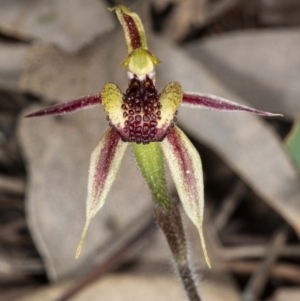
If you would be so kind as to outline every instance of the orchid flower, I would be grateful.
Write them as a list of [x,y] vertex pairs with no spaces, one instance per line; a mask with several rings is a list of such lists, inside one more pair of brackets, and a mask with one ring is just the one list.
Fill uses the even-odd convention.
[[213,95],[184,91],[179,83],[175,81],[168,84],[161,93],[155,89],[155,66],[161,63],[159,59],[149,51],[143,26],[139,16],[122,5],[118,5],[108,10],[115,11],[124,31],[129,54],[120,65],[127,67],[127,73],[129,82],[128,88],[124,94],[114,83],[106,83],[100,93],[93,94],[41,110],[28,115],[25,117],[34,117],[48,115],[61,115],[75,112],[82,109],[95,107],[102,104],[107,114],[107,119],[110,127],[91,155],[88,185],[88,192],[86,210],[86,222],[77,251],[76,258],[80,254],[84,239],[91,221],[104,204],[110,189],[115,179],[127,147],[131,145],[138,165],[151,191],[156,206],[162,208],[162,212],[156,212],[158,219],[164,211],[166,223],[160,222],[162,229],[169,223],[176,227],[176,220],[172,222],[172,216],[168,221],[168,216],[172,211],[172,199],[167,190],[164,168],[164,157],[169,168],[184,210],[199,231],[201,243],[205,259],[210,268],[210,262],[206,250],[203,232],[204,196],[202,168],[199,154],[187,137],[176,125],[178,110],[180,106],[196,109],[205,109],[225,111],[243,111],[265,116],[274,116],[278,115],[254,109]]

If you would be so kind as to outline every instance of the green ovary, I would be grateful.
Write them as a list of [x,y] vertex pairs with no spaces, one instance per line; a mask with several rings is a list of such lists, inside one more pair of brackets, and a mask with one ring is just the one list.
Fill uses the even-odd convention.
[[168,209],[170,202],[170,198],[167,187],[164,168],[163,155],[159,142],[152,142],[149,144],[142,144],[132,143],[133,151],[139,167],[143,176],[145,179],[148,185],[153,197],[157,203],[165,209]]

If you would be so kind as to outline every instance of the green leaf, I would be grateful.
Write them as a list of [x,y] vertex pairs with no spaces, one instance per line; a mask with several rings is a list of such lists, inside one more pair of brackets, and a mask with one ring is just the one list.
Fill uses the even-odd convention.
[[295,122],[291,131],[288,136],[286,140],[286,147],[296,166],[299,172],[300,170],[300,118],[298,118]]

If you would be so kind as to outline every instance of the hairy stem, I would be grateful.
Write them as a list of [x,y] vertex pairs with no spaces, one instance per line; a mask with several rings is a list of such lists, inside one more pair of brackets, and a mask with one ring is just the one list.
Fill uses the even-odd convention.
[[168,243],[173,255],[177,269],[187,295],[190,301],[202,301],[197,291],[196,285],[192,275],[192,272],[189,265],[187,247],[183,224],[178,206],[175,201],[171,200],[169,207],[167,210],[156,204],[154,208],[155,212],[156,218],[160,226],[164,233]]

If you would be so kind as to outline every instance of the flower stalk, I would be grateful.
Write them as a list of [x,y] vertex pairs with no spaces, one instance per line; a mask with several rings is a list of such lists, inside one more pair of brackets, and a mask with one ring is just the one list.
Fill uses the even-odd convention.
[[179,275],[186,293],[190,301],[200,301],[201,299],[198,293],[188,258],[188,251],[184,229],[178,205],[174,200],[171,200],[169,206],[167,210],[156,204],[154,206],[155,216],[161,229],[162,229],[172,253],[176,267],[177,271]]

